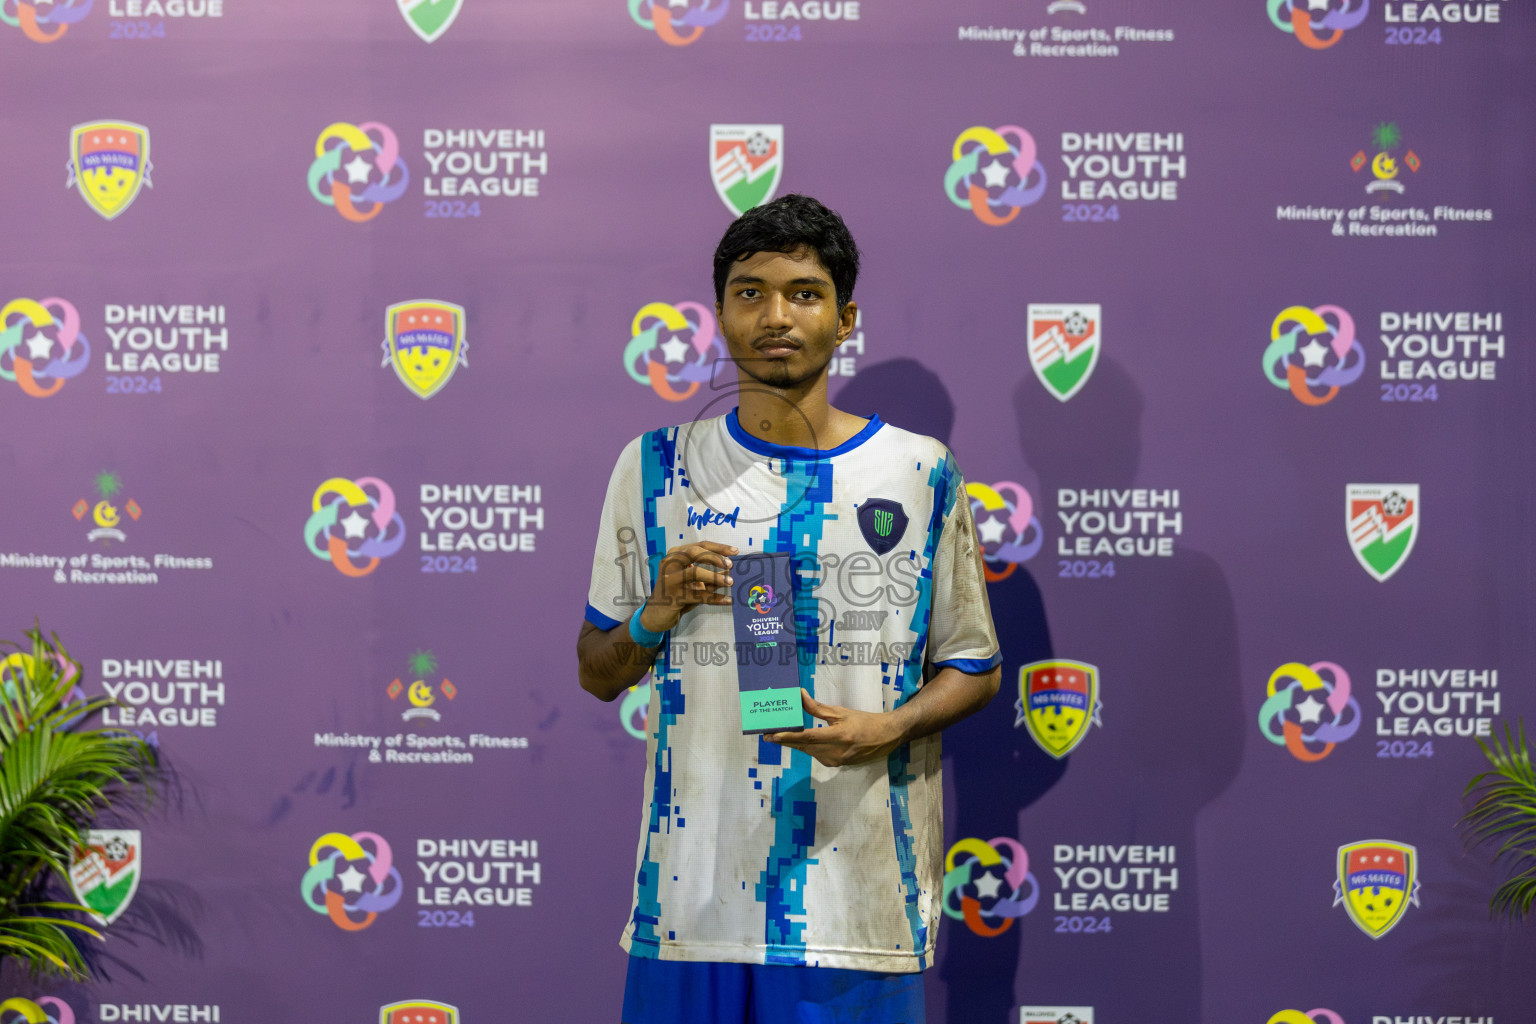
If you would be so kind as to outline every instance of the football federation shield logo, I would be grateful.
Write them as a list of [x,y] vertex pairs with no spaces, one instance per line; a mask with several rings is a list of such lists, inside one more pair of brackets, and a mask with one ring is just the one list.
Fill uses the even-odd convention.
[[1386,840],[1368,840],[1341,846],[1338,851],[1334,906],[1344,905],[1351,920],[1366,934],[1375,940],[1381,938],[1400,921],[1409,903],[1419,905],[1419,882],[1417,878],[1417,854],[1413,846]]
[[74,126],[71,130],[71,156],[66,187],[75,186],[90,207],[107,220],[114,219],[130,206],[143,187],[151,186],[148,129],[141,125],[115,121],[97,121]]
[[1420,491],[1418,484],[1348,484],[1346,496],[1347,529],[1351,547],[1362,567],[1376,580],[1385,581],[1401,568],[1414,546],[1419,521]]
[[1021,667],[1015,727],[1022,724],[1040,748],[1057,760],[1065,757],[1081,742],[1091,725],[1102,725],[1097,668],[1085,663],[1063,660],[1051,660],[1032,663]]
[[1020,1008],[1020,1024],[1094,1024],[1094,1007],[1076,1006],[1028,1006]]
[[71,887],[79,902],[89,908],[98,922],[104,925],[110,924],[122,915],[132,901],[140,882],[142,844],[140,830],[93,830],[88,830],[85,847],[77,850],[69,871]]
[[1101,326],[1101,306],[1097,304],[1046,305],[1030,304],[1027,309],[1030,364],[1040,381],[1050,393],[1063,402],[1073,397],[1086,384],[1099,358]]
[[445,1003],[428,1000],[410,1000],[390,1004],[381,1008],[380,1024],[459,1024],[459,1012],[457,1008]]
[[784,145],[783,125],[764,124],[719,125],[710,125],[709,155],[712,183],[722,201],[735,217],[773,198],[781,177]]
[[883,555],[893,549],[905,533],[909,518],[899,503],[888,499],[869,499],[859,506],[857,518],[860,529],[866,541],[877,555]]
[[467,365],[467,343],[464,338],[464,308],[456,304],[424,299],[393,304],[386,309],[386,337],[383,343],[384,357],[383,366],[392,366],[403,385],[423,399],[430,398],[445,386],[459,365]]
[[397,0],[397,5],[408,26],[425,42],[431,43],[445,33],[454,21],[464,0]]

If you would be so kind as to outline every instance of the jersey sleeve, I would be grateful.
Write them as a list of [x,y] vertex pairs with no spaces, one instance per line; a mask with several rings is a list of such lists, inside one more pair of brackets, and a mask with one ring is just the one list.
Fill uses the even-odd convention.
[[978,540],[969,501],[958,468],[951,475],[949,493],[935,498],[951,504],[945,515],[932,567],[933,590],[928,661],[938,667],[953,667],[973,675],[986,672],[1001,663],[1001,654],[990,610]]
[[627,620],[640,605],[650,588],[641,495],[640,438],[636,438],[623,450],[612,473],[605,498],[594,552],[585,620],[607,631]]

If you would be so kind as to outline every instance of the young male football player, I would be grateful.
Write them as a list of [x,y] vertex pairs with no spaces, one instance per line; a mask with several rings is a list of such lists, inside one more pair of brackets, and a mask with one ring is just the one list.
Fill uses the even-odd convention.
[[[940,730],[983,707],[999,689],[999,656],[968,499],[954,457],[941,442],[833,408],[827,398],[828,361],[854,328],[858,250],[841,218],[814,199],[793,194],[747,212],[728,228],[713,257],[719,327],[737,372],[736,407],[725,415],[646,433],[623,449],[606,493],[578,656],[582,688],[609,702],[650,672],[645,811],[638,850],[633,905],[620,945],[630,953],[622,1024],[831,1021],[853,1024],[922,1024],[921,974],[933,961],[942,897]],[[807,729],[743,735],[732,597],[734,559],[760,551],[793,555],[793,621],[800,655],[790,669],[801,687]]]

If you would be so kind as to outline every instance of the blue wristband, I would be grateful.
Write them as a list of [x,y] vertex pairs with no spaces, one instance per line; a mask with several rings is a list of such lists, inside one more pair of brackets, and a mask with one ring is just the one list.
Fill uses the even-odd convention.
[[655,633],[646,629],[641,622],[641,615],[644,609],[644,605],[629,619],[629,631],[632,638],[644,648],[657,648],[665,639],[665,633]]

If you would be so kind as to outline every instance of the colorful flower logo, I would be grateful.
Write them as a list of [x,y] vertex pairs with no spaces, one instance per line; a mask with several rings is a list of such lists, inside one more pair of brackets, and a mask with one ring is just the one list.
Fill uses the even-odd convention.
[[945,194],[958,207],[969,210],[984,223],[1000,227],[1014,220],[1021,209],[1040,200],[1048,186],[1044,166],[1038,160],[1036,143],[1027,131],[1017,126],[1006,125],[995,129],[979,126],[968,128],[957,137],[952,148],[952,162],[944,177]]
[[1043,545],[1043,531],[1040,521],[1033,513],[1033,501],[1027,490],[1019,484],[1009,480],[993,484],[968,483],[966,487],[979,540],[982,545],[985,577],[990,582],[1001,581],[1011,575],[1018,565],[1034,557]]
[[718,336],[713,311],[701,304],[693,302],[651,302],[642,307],[632,319],[631,338],[624,348],[624,365],[629,376],[638,383],[652,387],[657,395],[668,401],[679,402],[692,397],[703,383],[710,380],[714,361],[726,355],[723,342]]
[[759,614],[767,615],[772,609],[775,602],[775,595],[772,585],[761,584],[752,586],[748,593],[747,601],[750,607]]
[[393,865],[391,847],[383,837],[371,832],[361,832],[353,835],[331,832],[316,840],[309,853],[309,866],[302,879],[302,894],[310,909],[319,914],[328,915],[334,924],[345,931],[361,931],[373,923],[378,914],[394,907],[401,900],[403,885],[399,871]]
[[20,28],[29,39],[41,43],[48,43],[59,40],[67,31],[70,26],[82,20],[91,12],[94,0],[55,0],[41,11],[33,0],[3,0],[0,4],[0,21],[15,28]]
[[[403,545],[406,532],[403,519],[396,509],[395,494],[387,483],[377,478],[365,477],[354,481],[339,477],[326,480],[316,490],[312,498],[312,512],[305,525],[305,539],[311,553],[320,559],[331,562],[342,574],[353,577],[365,576],[377,569],[380,560],[398,552]],[[334,533],[339,526],[341,535]]]
[[1362,343],[1357,339],[1353,319],[1347,311],[1335,305],[1323,305],[1315,308],[1292,306],[1282,310],[1272,323],[1270,341],[1264,352],[1263,367],[1267,378],[1277,388],[1289,390],[1301,403],[1311,406],[1326,404],[1337,396],[1339,389],[1358,381],[1365,367],[1366,355]]
[[975,838],[960,839],[946,854],[943,884],[943,910],[947,917],[964,921],[973,933],[985,937],[995,937],[1007,931],[1017,919],[1030,913],[1038,903],[1040,888],[1035,877],[1030,871],[1027,851],[1018,841],[1003,836],[987,841]]
[[326,127],[318,137],[315,147],[315,158],[308,170],[308,186],[313,197],[322,204],[333,207],[348,221],[363,222],[376,217],[384,205],[400,198],[409,184],[408,168],[399,153],[398,138],[389,127],[375,121],[357,125],[338,121]]
[[[1316,50],[1329,48],[1341,40],[1345,31],[1359,26],[1366,18],[1369,8],[1369,0],[1360,0],[1352,6],[1352,0],[1342,0],[1336,9],[1328,0],[1308,0],[1304,10],[1298,0],[1267,0],[1268,15],[1273,24],[1284,32],[1292,34],[1306,47]],[[1323,32],[1332,32],[1325,39]]]
[[[705,29],[718,23],[728,12],[730,0],[633,0],[628,0],[629,13],[635,23],[644,29],[655,32],[661,40],[672,46],[686,46],[698,40]],[[678,7],[684,8],[678,14],[672,10]]]
[[[35,1001],[20,997],[12,997],[0,1002],[0,1024],[75,1024],[76,1018],[72,1009],[57,997],[45,996]],[[52,1012],[44,1008],[48,1006],[55,1008]]]
[[14,299],[0,309],[0,378],[17,384],[25,393],[34,397],[48,397],[59,392],[66,380],[79,376],[90,360],[90,343],[80,329],[80,318],[73,304],[61,298],[51,297],[39,301],[25,298]]
[[1290,1009],[1280,1011],[1271,1017],[1266,1024],[1345,1024],[1343,1019],[1337,1012],[1327,1009],[1319,1008],[1304,1012]]
[[1296,759],[1306,762],[1320,761],[1330,754],[1336,744],[1354,736],[1359,729],[1362,713],[1357,701],[1352,697],[1349,675],[1339,665],[1321,660],[1310,665],[1294,662],[1282,665],[1272,673],[1267,686],[1267,698],[1260,708],[1259,723],[1265,738],[1275,745],[1285,747]]

